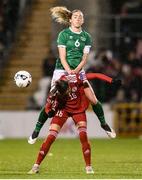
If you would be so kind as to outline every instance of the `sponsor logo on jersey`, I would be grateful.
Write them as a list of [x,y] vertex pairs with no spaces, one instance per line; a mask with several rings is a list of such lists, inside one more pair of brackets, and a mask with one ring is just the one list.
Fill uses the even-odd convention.
[[86,41],[86,38],[82,36],[79,38],[83,41]]
[[71,90],[72,92],[76,92],[77,91],[77,87],[73,87]]
[[73,83],[77,82],[77,78],[75,74],[71,75],[68,75],[67,78],[69,81],[69,82],[73,82]]

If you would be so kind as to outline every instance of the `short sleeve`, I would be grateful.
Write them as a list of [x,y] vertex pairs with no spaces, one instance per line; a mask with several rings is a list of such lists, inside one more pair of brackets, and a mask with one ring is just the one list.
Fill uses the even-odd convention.
[[65,35],[64,31],[61,31],[58,36],[57,41],[57,46],[60,47],[66,47],[66,33]]
[[85,46],[90,46],[91,48],[92,43],[92,39],[90,34],[88,33],[86,33],[86,41]]
[[90,34],[86,33],[86,39],[85,46],[83,51],[86,55],[87,54],[91,51],[90,50],[92,43],[92,39]]

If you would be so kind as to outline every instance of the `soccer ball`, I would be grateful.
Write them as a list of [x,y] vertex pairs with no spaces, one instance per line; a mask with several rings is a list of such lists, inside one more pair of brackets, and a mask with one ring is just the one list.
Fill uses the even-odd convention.
[[14,79],[15,82],[18,87],[22,88],[27,87],[31,84],[32,80],[32,77],[30,73],[26,71],[22,70],[20,71],[19,71],[15,74]]

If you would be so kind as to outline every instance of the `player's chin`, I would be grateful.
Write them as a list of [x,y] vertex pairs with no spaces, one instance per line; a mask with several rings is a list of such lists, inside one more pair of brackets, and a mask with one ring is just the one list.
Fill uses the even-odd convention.
[[75,24],[75,28],[79,29],[80,27],[81,29],[81,24],[77,24],[76,26]]

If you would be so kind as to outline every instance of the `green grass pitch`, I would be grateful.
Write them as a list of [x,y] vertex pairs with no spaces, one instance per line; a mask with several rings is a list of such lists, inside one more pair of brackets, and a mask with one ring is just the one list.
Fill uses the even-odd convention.
[[53,155],[51,156],[46,156],[40,168],[40,173],[33,175],[27,175],[27,173],[31,168],[34,162],[41,144],[43,140],[38,140],[37,144],[31,145],[28,144],[26,139],[12,139],[8,140],[0,140],[0,178],[3,179],[7,178],[12,179],[12,178],[21,179],[53,179],[67,179],[65,178],[72,179],[70,178],[79,179],[101,179],[106,178],[113,179],[117,178],[121,179],[125,178],[127,179],[131,178],[132,179],[136,178],[142,179],[142,140],[138,139],[116,139],[112,140],[106,139],[90,139],[92,150],[92,164],[95,171],[95,175],[86,175],[84,169],[84,162],[81,150],[80,143],[78,139],[57,139],[53,145],[50,151]]

